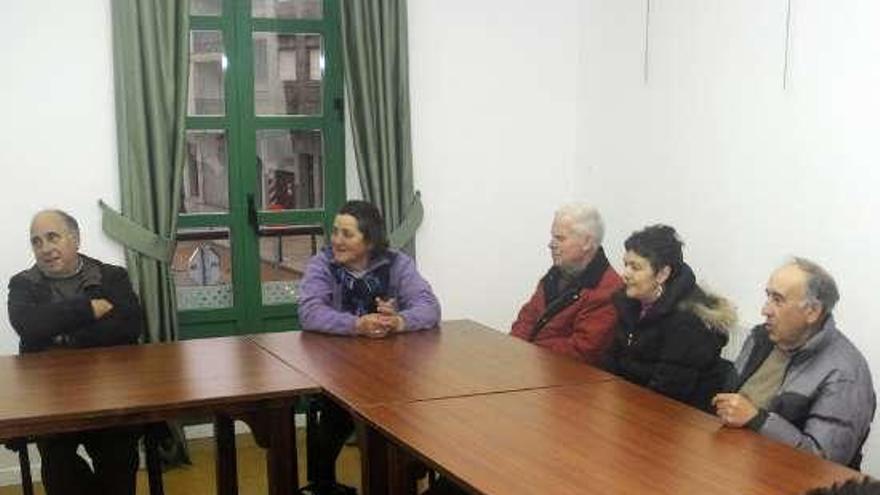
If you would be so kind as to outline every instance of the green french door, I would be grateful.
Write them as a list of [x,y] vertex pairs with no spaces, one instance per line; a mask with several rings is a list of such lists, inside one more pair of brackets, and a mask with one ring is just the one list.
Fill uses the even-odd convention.
[[178,227],[178,244],[172,266],[176,286],[181,339],[298,329],[295,304],[298,287],[307,259],[323,245],[334,213],[345,199],[343,111],[339,0],[191,0],[190,63],[187,128],[187,157],[181,193],[182,205]]

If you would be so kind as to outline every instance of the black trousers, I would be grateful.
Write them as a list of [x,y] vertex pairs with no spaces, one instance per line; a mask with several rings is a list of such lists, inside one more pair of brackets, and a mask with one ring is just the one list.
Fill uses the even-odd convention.
[[[138,440],[141,429],[121,428],[113,428],[76,433],[53,435],[39,438],[36,443],[41,456],[41,467],[42,481],[47,495],[136,495],[136,474],[139,460],[138,449]],[[78,446],[82,444],[92,461],[93,469],[77,453]]]
[[317,424],[309,425],[309,428],[314,428],[314,438],[307,446],[307,464],[309,481],[316,484],[335,483],[336,479],[335,467],[337,458],[347,440],[354,430],[354,424],[351,415],[344,409],[331,400],[324,397],[314,399],[309,406],[318,412]]

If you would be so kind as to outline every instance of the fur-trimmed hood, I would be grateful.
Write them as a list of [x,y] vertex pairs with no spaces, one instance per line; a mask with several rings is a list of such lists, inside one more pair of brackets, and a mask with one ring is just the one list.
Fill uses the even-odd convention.
[[697,316],[708,328],[726,334],[732,331],[738,320],[736,307],[727,299],[717,294],[706,291],[697,285],[690,295],[678,303],[677,308],[682,311],[690,312]]

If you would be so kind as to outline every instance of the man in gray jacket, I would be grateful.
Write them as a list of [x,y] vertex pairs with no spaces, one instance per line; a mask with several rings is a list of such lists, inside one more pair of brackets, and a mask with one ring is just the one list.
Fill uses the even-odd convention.
[[771,274],[766,290],[767,300],[761,312],[767,321],[753,329],[736,362],[737,379],[736,393],[717,394],[713,401],[718,416],[730,427],[747,427],[761,434],[842,464],[858,469],[861,459],[861,448],[867,436],[876,404],[869,367],[861,353],[837,328],[832,313],[839,296],[835,281],[821,266],[802,258],[795,258]]

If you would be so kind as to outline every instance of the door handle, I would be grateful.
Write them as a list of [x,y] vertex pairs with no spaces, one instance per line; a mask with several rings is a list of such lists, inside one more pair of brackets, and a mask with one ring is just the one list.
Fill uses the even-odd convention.
[[340,97],[334,99],[333,105],[336,112],[337,112],[337,116],[340,122],[344,122],[344,99]]
[[251,226],[256,233],[259,227],[259,223],[257,209],[255,203],[255,198],[253,193],[249,193],[246,198],[247,202],[247,209],[248,221]]

